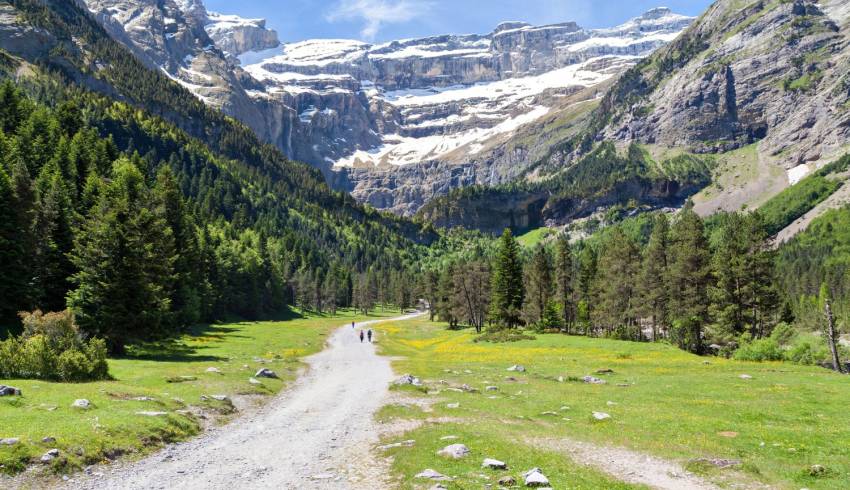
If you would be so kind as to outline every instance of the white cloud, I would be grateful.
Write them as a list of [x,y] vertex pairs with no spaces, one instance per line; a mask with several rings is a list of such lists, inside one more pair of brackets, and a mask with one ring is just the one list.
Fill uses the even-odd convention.
[[366,22],[360,34],[366,39],[374,39],[383,24],[407,22],[426,13],[432,6],[431,2],[426,0],[340,0],[330,13],[326,14],[326,19],[331,22],[361,19]]

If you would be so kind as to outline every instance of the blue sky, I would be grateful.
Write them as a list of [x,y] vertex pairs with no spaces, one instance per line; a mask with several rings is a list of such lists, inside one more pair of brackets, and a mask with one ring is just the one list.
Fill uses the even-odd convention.
[[269,26],[277,30],[282,41],[288,42],[312,38],[350,38],[376,42],[397,39],[448,33],[487,33],[500,22],[506,20],[522,20],[535,24],[547,24],[573,20],[585,27],[610,27],[638,15],[651,8],[664,5],[679,13],[697,16],[711,4],[710,0],[286,0],[204,0],[209,10],[237,14],[247,17],[262,17],[268,19]]

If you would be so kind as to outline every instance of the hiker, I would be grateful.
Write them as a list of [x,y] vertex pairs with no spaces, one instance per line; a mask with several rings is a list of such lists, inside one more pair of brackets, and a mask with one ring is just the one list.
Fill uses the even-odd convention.
[[352,329],[355,329],[355,323],[353,320],[351,324]]
[[364,332],[361,330],[359,333],[359,335],[361,343],[363,342],[364,338]]
[[368,330],[368,339],[371,344],[372,341],[372,335],[373,335],[371,330],[372,329]]

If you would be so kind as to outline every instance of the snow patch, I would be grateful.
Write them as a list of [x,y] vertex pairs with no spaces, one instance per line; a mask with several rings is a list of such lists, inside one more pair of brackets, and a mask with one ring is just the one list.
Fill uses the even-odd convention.
[[809,164],[801,164],[788,170],[787,169],[787,174],[788,180],[791,185],[795,185],[808,175],[812,170]]

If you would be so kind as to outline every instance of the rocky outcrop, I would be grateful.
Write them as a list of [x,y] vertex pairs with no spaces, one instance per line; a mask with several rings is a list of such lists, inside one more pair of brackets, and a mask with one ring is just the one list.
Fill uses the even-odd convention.
[[245,19],[238,16],[209,12],[206,20],[205,29],[218,48],[222,50],[226,55],[236,57],[250,51],[260,51],[274,48],[280,45],[277,33],[273,30],[267,29],[265,19]]

